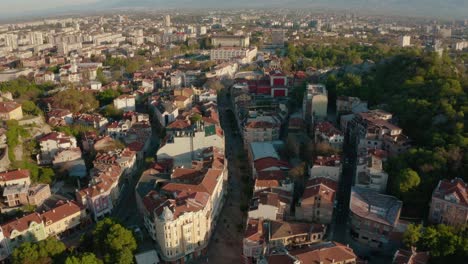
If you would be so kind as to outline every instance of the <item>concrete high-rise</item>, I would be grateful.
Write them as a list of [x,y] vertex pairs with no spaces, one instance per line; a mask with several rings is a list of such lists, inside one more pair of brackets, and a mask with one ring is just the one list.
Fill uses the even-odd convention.
[[170,15],[166,15],[164,21],[164,26],[167,27],[171,27],[171,19]]

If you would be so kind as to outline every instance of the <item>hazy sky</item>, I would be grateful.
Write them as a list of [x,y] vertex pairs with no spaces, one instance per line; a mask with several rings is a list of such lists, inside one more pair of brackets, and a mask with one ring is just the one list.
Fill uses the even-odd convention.
[[47,10],[48,11],[56,7],[62,7],[74,5],[80,5],[94,3],[100,0],[0,0],[0,15],[10,15],[15,14],[21,15],[21,13],[28,13]]
[[[372,11],[396,15],[406,15],[431,16],[449,18],[468,18],[468,0],[238,0],[234,1],[222,0],[0,0],[0,21],[3,18],[28,18],[29,15],[38,15],[45,14],[50,15],[59,14],[65,11],[95,11],[118,7],[134,7],[169,8],[179,7],[186,8],[202,8],[247,7],[275,7],[282,6],[295,8],[306,7],[324,7],[344,10],[365,12]],[[92,3],[100,3],[95,5]]]

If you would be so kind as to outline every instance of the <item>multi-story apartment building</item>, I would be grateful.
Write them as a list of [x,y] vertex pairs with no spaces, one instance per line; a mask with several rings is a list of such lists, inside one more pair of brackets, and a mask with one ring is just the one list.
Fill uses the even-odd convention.
[[264,224],[263,218],[255,219],[257,218],[248,218],[243,240],[243,251],[242,255],[244,259],[244,263],[255,263],[255,260],[261,257],[265,253],[267,240],[267,232],[264,231],[268,230]]
[[357,147],[356,151],[363,149],[376,148],[386,150],[390,157],[406,151],[410,146],[410,140],[406,136],[402,134],[402,129],[389,121],[392,119],[392,114],[386,112],[381,110],[371,110],[373,111],[359,113],[355,115],[353,119],[348,124],[348,128],[350,135],[351,142]]
[[212,39],[212,45],[215,47],[239,47],[246,48],[250,46],[250,39],[248,36],[236,35],[224,35],[222,36],[213,36]]
[[65,202],[61,201],[57,206],[48,211],[44,212],[41,216],[43,221],[47,237],[58,235],[68,230],[78,227],[82,222],[86,216],[86,212],[85,208],[79,205],[73,201],[69,201]]
[[329,178],[319,177],[310,179],[307,183],[303,194],[296,208],[296,219],[301,220],[326,224],[331,224],[335,204],[336,194],[338,186],[338,182]]
[[11,221],[1,225],[0,230],[0,244],[2,245],[0,258],[2,260],[8,257],[12,253],[15,248],[19,247],[22,243],[27,242],[36,242],[47,238],[47,234],[40,214],[36,213],[32,213],[21,218],[17,219]]
[[255,118],[251,118],[247,119],[243,129],[243,134],[244,140],[246,144],[253,142],[273,141],[279,139],[281,124],[280,120],[274,116],[259,116]]
[[290,216],[290,206],[292,202],[292,193],[284,190],[278,189],[265,189],[260,191],[255,192],[251,201],[250,204],[248,215],[249,218],[260,218],[272,220],[283,220]]
[[356,166],[356,174],[354,182],[355,186],[372,189],[376,191],[381,193],[385,193],[387,186],[388,175],[383,169],[383,164],[387,157],[387,152],[383,150],[377,149],[368,149],[358,156],[358,160]]
[[324,236],[326,231],[326,225],[294,222],[274,221],[267,221],[267,229],[269,236],[268,243],[270,249],[277,248],[277,249],[288,248],[300,247],[314,243],[320,242]]
[[46,239],[47,237],[59,235],[68,230],[78,227],[86,217],[85,209],[74,202],[66,201],[59,201],[55,207],[41,214],[37,213],[33,213],[0,225],[0,260],[4,260],[12,253],[14,249],[18,247],[25,242],[37,242]]
[[339,96],[338,96],[336,100],[336,109],[337,113],[341,114],[352,113],[367,112],[368,110],[368,105],[366,101],[361,101],[360,98],[355,97]]
[[460,226],[468,223],[468,186],[461,178],[456,178],[452,180],[440,180],[433,193],[430,205],[429,220],[432,223],[438,223],[455,226]]
[[392,261],[392,264],[425,264],[429,263],[429,259],[430,257],[429,252],[417,252],[415,248],[414,247],[410,250],[406,250],[400,249],[396,251]]
[[352,187],[350,203],[351,236],[359,242],[369,245],[371,247],[381,247],[387,245],[390,239],[390,235],[394,230],[399,222],[399,218],[402,206],[402,202],[396,198],[392,196],[381,194],[375,191],[358,187]]
[[2,195],[4,204],[8,206],[9,207],[17,207],[23,205],[27,205],[28,203],[28,192],[29,186],[27,185],[8,185],[10,186],[4,186]]
[[53,159],[58,152],[62,150],[73,148],[77,148],[77,142],[75,137],[66,135],[66,134],[59,132],[52,132],[45,135],[38,140],[40,145],[41,153],[37,155],[38,164],[51,164]]
[[0,187],[2,187],[12,185],[29,185],[31,184],[30,175],[30,171],[28,170],[22,169],[18,169],[16,170],[6,171],[0,173]]
[[93,127],[98,130],[102,132],[106,127],[106,126],[109,122],[106,118],[99,114],[95,113],[96,114],[81,114],[74,116],[74,123]]
[[158,250],[163,260],[170,263],[183,263],[201,255],[203,250],[207,246],[215,225],[218,216],[222,206],[224,191],[224,177],[227,172],[224,166],[220,168],[212,168],[208,169],[200,182],[188,183],[179,183],[171,182],[166,184],[158,191],[154,190],[149,192],[142,200],[145,225],[151,236],[158,244]]
[[303,119],[310,123],[314,124],[316,121],[325,120],[327,117],[328,98],[328,94],[327,90],[325,86],[321,84],[308,84],[303,101]]
[[290,249],[299,247],[303,247],[311,244],[321,242],[327,228],[323,225],[293,222],[288,222],[280,221],[249,218],[247,221],[246,229],[244,233],[243,246],[243,251],[242,256],[244,260],[244,263],[256,263],[263,255],[268,253],[273,250],[282,250],[286,248]]
[[273,252],[262,258],[263,263],[285,263],[302,264],[311,263],[330,264],[334,263],[339,264],[354,264],[358,263],[358,258],[350,247],[333,241],[329,241],[291,250],[279,251]]
[[202,122],[196,126],[191,125],[187,120],[176,120],[167,126],[166,130],[167,136],[163,141],[157,153],[158,160],[161,159],[174,159],[175,166],[191,167],[193,159],[200,156],[203,149],[210,147],[215,147],[219,149],[224,149],[224,134],[219,124],[210,124]]
[[131,95],[122,95],[114,99],[113,103],[115,108],[120,110],[127,111],[135,111],[135,96]]
[[256,58],[257,54],[257,49],[256,47],[250,48],[246,48],[226,47],[221,47],[223,48],[214,49],[210,50],[210,59],[213,60],[225,60],[238,59],[242,61],[242,63],[247,63],[251,62]]
[[[150,171],[144,175],[138,184],[136,193],[138,208],[144,219],[144,223],[153,240],[157,241],[157,249],[164,262],[171,263],[185,263],[203,254],[209,242],[224,201],[225,185],[227,178],[227,161],[224,156],[224,139],[223,132],[216,117],[218,112],[215,107],[211,109],[211,117],[203,116],[201,121],[191,125],[187,120],[176,120],[166,128],[167,134],[157,154],[159,163]],[[159,173],[166,175],[171,180],[158,186],[151,184]]]
[[340,180],[342,169],[341,157],[338,155],[332,155],[330,156],[319,156],[315,159],[313,164],[310,170],[310,178],[322,177],[331,179],[337,182]]
[[155,115],[159,121],[162,126],[165,127],[169,125],[170,123],[174,122],[179,112],[179,108],[171,101],[153,100],[150,104],[152,108]]
[[271,188],[276,189],[281,189],[286,191],[293,192],[294,186],[293,180],[287,177],[287,172],[280,170],[275,170],[271,171],[261,171],[257,173],[257,177],[255,178],[254,187],[254,191],[258,191]]
[[102,164],[97,166],[99,171],[96,176],[91,181],[88,187],[76,192],[76,199],[79,205],[87,208],[92,215],[93,219],[96,221],[103,218],[111,213],[118,198],[120,192],[118,186],[119,180],[123,170],[117,165],[104,165]]
[[344,141],[344,136],[342,132],[336,128],[329,122],[320,122],[315,125],[315,143],[325,143],[335,148],[340,149],[341,149]]

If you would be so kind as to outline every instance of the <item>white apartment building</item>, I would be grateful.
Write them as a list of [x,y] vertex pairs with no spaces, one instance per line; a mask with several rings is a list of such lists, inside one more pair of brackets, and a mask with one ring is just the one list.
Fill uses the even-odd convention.
[[[176,261],[183,259],[187,261],[202,254],[202,250],[207,246],[215,225],[217,218],[222,207],[222,198],[224,194],[223,181],[225,170],[215,169],[209,169],[200,184],[196,185],[189,184],[167,183],[162,189],[158,197],[153,196],[155,203],[160,202],[159,206],[149,213],[152,220],[145,216],[145,225],[148,229],[153,239],[158,243],[161,256],[166,262]],[[187,193],[190,195],[177,195]]]
[[59,151],[67,149],[76,148],[77,144],[76,138],[72,136],[67,136],[66,134],[59,132],[52,132],[40,138],[39,141],[41,152],[37,158],[39,164],[51,164],[52,160]]
[[401,36],[400,39],[400,46],[402,47],[406,47],[411,45],[411,37],[407,35],[403,35],[405,36]]
[[241,47],[246,48],[250,46],[250,39],[248,36],[238,35],[225,35],[223,36],[213,36],[212,39],[212,45],[215,47]]
[[320,177],[331,179],[336,182],[339,182],[340,177],[342,173],[342,166],[340,156],[334,155],[328,157],[318,156],[313,165],[310,169],[310,179],[318,178],[322,178]]
[[313,123],[318,120],[324,120],[327,118],[328,96],[327,90],[324,84],[308,84],[303,101],[303,116],[304,120],[309,120]]
[[383,163],[386,159],[387,155],[387,152],[382,150],[376,149],[368,149],[367,152],[359,157],[356,167],[355,186],[371,189],[376,191],[380,193],[385,193],[387,187],[388,175],[383,169]]
[[120,110],[127,111],[135,111],[135,96],[131,95],[122,95],[114,99],[113,103],[115,108]]
[[226,47],[222,47],[222,48],[210,50],[210,59],[213,60],[229,60],[237,58],[242,60],[245,63],[251,62],[255,59],[257,55],[257,51],[258,51],[256,47],[250,48],[244,48]]

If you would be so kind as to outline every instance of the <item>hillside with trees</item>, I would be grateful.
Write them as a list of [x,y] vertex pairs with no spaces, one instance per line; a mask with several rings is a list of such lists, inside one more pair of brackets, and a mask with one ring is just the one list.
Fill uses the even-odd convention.
[[389,180],[389,192],[403,200],[404,208],[411,208],[403,213],[421,217],[426,213],[432,191],[441,179],[459,177],[468,182],[468,156],[467,151],[468,139],[465,125],[467,121],[468,101],[467,97],[468,83],[468,75],[463,63],[456,63],[446,55],[441,57],[434,53],[426,53],[410,50],[380,61],[372,71],[358,75],[343,72],[327,76],[326,82],[331,98],[341,95],[356,96],[368,101],[371,107],[378,107],[393,113],[398,124],[413,141],[413,147],[409,152],[389,160],[386,169],[390,175]]

